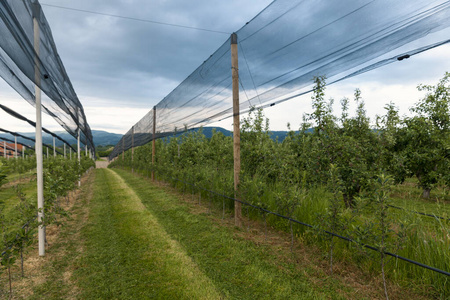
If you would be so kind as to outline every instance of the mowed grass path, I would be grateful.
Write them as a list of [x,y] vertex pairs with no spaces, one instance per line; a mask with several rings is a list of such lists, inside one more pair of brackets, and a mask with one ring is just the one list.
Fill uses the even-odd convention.
[[205,214],[192,214],[187,206],[176,197],[140,178],[119,170],[99,169],[96,175],[93,198],[90,203],[90,212],[88,224],[82,231],[82,237],[85,242],[84,253],[74,274],[80,292],[79,298],[88,299],[262,299],[342,299],[331,287],[316,286],[309,281],[304,270],[300,272],[292,265],[278,263],[275,256],[252,242],[235,236],[232,229],[216,225]]
[[99,169],[96,177],[94,197],[91,201],[91,208],[88,224],[82,236],[86,242],[85,247],[86,255],[81,259],[80,268],[74,273],[79,280],[79,287],[82,292],[79,298],[88,299],[146,299],[150,298],[171,299],[219,299],[220,295],[211,280],[201,272],[177,241],[173,240],[159,223],[157,219],[147,210],[138,197],[115,172],[107,169]]
[[[318,286],[312,283],[307,275],[311,270],[305,269],[299,270],[295,264],[290,264],[265,247],[237,236],[235,228],[222,226],[213,221],[206,213],[193,214],[187,204],[183,202],[176,196],[167,192],[160,187],[153,185],[141,177],[134,176],[128,172],[120,170],[114,170],[137,195],[149,213],[155,217],[173,241],[182,247],[203,274],[208,277],[220,293],[220,298],[241,299],[343,299],[337,291],[343,288],[331,280],[327,282],[322,287],[323,282]],[[206,294],[201,294],[198,299],[209,298]]]

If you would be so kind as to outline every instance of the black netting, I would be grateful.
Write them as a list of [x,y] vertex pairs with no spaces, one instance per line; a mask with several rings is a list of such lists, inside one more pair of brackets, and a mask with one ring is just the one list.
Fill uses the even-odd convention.
[[[36,123],[28,119],[20,114],[5,106],[0,104],[0,108],[12,116],[16,118],[26,122],[31,125],[31,126],[36,127]],[[43,131],[48,134],[49,134],[67,145],[68,146],[75,152],[77,151],[71,146],[69,142],[68,142],[64,139],[56,134],[43,127],[42,126],[42,131]],[[6,132],[16,136],[25,137],[17,133],[5,130],[4,129],[0,129],[0,131]]]
[[[313,76],[326,76],[329,82],[335,82],[392,62],[400,60],[445,43],[449,42],[448,30],[444,31],[450,24],[450,1],[413,0],[409,1],[377,0],[333,1],[304,0],[276,0],[237,32],[238,39],[241,113],[253,106],[265,106],[284,101],[308,92],[312,89]],[[165,136],[179,130],[197,127],[232,116],[232,90],[230,40],[228,40],[176,88],[156,105],[156,119],[157,137]],[[134,125],[134,146],[142,145],[152,140],[153,112],[151,111]],[[132,147],[131,128],[116,146],[110,157],[116,157],[121,151]]]
[[[0,0],[0,76],[26,100],[31,104],[35,106],[35,83],[42,89],[42,109],[51,116],[67,131],[76,138],[80,127],[81,131],[81,141],[91,149],[95,149],[91,131],[86,119],[83,108],[74,90],[58,54],[50,28],[37,0]],[[38,21],[40,42],[39,55],[34,51],[34,32],[33,17]]]
[[[3,141],[9,142],[11,143],[15,143],[15,141],[7,138],[1,137],[0,140],[0,148],[3,149]],[[16,143],[19,145],[23,145],[21,146],[25,147],[29,149],[33,149],[34,151],[34,147],[32,147],[29,145],[19,142]],[[6,149],[13,150],[15,150],[15,148],[10,146],[7,143],[6,145]],[[49,147],[50,146],[44,145],[45,147]]]
[[[0,128],[0,132],[2,132],[10,134],[14,136],[22,138],[33,142],[34,143],[35,143],[35,139],[28,137],[25,136],[18,133],[13,132],[8,130],[6,130],[2,128]],[[1,139],[5,139],[2,137],[0,137]]]

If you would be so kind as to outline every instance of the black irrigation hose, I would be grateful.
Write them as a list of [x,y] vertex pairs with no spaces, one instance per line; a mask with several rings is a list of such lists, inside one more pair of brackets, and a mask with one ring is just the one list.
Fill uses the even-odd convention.
[[408,211],[425,216],[431,217],[436,219],[447,220],[445,221],[450,221],[450,218],[446,218],[431,214],[429,214],[412,210],[407,209],[391,205],[387,205],[390,207],[401,210]]
[[[254,208],[269,214],[271,214],[290,221],[310,228],[314,228],[314,226],[291,218],[268,210],[263,208],[232,197],[227,196],[205,188],[194,185],[196,184],[191,183],[175,178],[168,176],[172,180],[178,181],[191,186],[211,193],[216,195]],[[407,262],[421,267],[450,277],[450,273],[421,263],[401,256],[390,252],[383,251],[382,253],[386,255],[391,256],[396,258]],[[346,241],[355,243],[367,248],[381,253],[381,252],[378,248],[368,245],[362,244],[350,238],[325,230],[321,229],[317,229],[335,237],[337,237]]]

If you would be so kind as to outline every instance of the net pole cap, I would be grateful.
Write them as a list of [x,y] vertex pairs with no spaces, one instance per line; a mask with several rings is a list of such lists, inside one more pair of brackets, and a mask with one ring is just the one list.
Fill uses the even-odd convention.
[[237,35],[236,33],[232,33],[231,36],[231,44],[237,44],[237,39],[238,41]]

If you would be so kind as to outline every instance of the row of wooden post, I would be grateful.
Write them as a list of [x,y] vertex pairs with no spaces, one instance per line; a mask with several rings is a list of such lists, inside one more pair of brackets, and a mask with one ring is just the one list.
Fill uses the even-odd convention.
[[[241,166],[240,161],[240,120],[239,97],[239,77],[238,54],[238,47],[237,34],[233,33],[231,36],[231,59],[232,81],[233,116],[233,143],[234,149],[233,153],[234,159],[234,183],[235,199],[240,199],[239,187]],[[155,163],[156,143],[156,106],[153,107],[152,154],[152,167],[151,178],[153,182],[155,179],[154,169]],[[242,225],[242,210],[241,203],[236,200],[234,204],[235,210],[235,225],[241,227]],[[132,162],[132,172],[134,172],[133,164],[134,158],[134,136],[135,130],[133,125],[132,130],[131,160]],[[125,135],[122,139],[122,160],[124,160],[125,146]]]

